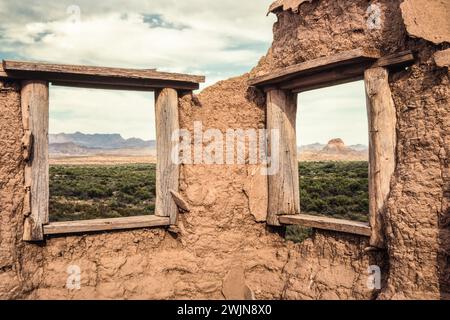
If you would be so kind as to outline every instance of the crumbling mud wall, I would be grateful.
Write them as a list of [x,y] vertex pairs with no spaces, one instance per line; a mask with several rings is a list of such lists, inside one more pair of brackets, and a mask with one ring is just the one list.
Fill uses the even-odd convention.
[[[366,47],[386,54],[412,48],[417,52],[417,61],[411,68],[393,73],[390,80],[398,117],[398,137],[397,164],[386,218],[387,251],[367,251],[368,238],[325,231],[315,231],[314,235],[300,244],[284,241],[281,229],[266,227],[256,200],[265,197],[264,181],[254,175],[254,167],[247,165],[182,165],[180,179],[180,192],[190,204],[192,211],[180,215],[177,230],[151,229],[55,237],[48,238],[42,245],[21,242],[22,224],[21,208],[24,194],[23,170],[25,165],[21,155],[22,129],[19,88],[17,84],[0,81],[0,273],[0,298],[47,299],[99,298],[160,299],[202,298],[209,299],[344,299],[447,298],[450,290],[448,256],[450,248],[449,223],[450,173],[449,169],[450,139],[449,76],[447,67],[437,67],[434,58],[435,53],[450,46],[447,42],[435,44],[428,40],[408,34],[399,1],[333,0],[302,1],[296,10],[277,10],[278,21],[274,27],[274,42],[268,53],[250,74],[220,82],[204,90],[197,96],[186,95],[180,98],[180,126],[192,131],[194,121],[201,121],[204,129],[265,128],[264,94],[246,86],[249,76],[260,74],[285,66],[355,48]],[[368,268],[377,264],[382,270],[382,291],[372,290],[367,287]],[[69,265],[78,265],[81,271],[81,286],[79,290],[66,289]],[[381,9],[381,22],[379,29],[369,29],[367,23],[367,7],[376,3]]]
[[[214,299],[235,298],[278,299],[352,298],[369,299],[374,293],[367,288],[367,267],[375,261],[363,253],[367,240],[352,236],[319,233],[301,246],[286,242],[277,231],[268,229],[264,223],[257,223],[250,211],[249,199],[244,191],[249,182],[251,169],[247,166],[197,165],[183,166],[181,172],[180,192],[190,204],[191,212],[179,216],[178,233],[171,233],[163,229],[140,230],[51,238],[41,245],[25,244],[20,241],[21,217],[20,205],[23,194],[22,172],[24,164],[20,156],[20,115],[18,95],[10,101],[11,124],[1,128],[8,135],[2,140],[17,152],[16,158],[5,157],[5,162],[16,169],[17,182],[4,192],[17,199],[15,209],[2,207],[2,215],[15,217],[2,224],[15,227],[8,233],[16,240],[8,247],[11,254],[17,252],[10,263],[19,265],[8,273],[2,273],[3,282],[2,298],[27,298],[31,299],[102,298],[159,299],[201,298]],[[228,128],[259,128],[264,126],[264,99],[262,95],[249,91],[246,83],[249,75],[221,82],[205,90],[194,101],[189,95],[180,100],[181,126],[192,130],[193,121],[202,121],[204,128],[216,128],[224,131]],[[72,264],[81,268],[81,290],[66,290],[67,269]]]
[[[425,10],[423,2],[414,0],[398,1],[338,1],[307,1],[299,6],[299,14],[293,14],[291,10],[278,12],[278,21],[274,28],[274,42],[268,54],[252,72],[256,75],[281,67],[359,47],[377,51],[384,55],[409,49],[415,52],[418,60],[410,69],[391,72],[390,83],[397,112],[397,164],[385,221],[385,232],[388,244],[387,257],[388,271],[387,284],[378,298],[448,298],[450,284],[448,259],[450,246],[449,227],[449,195],[450,182],[449,177],[450,93],[448,64],[438,66],[435,60],[446,61],[450,42],[450,4],[446,1],[429,1]],[[367,28],[367,20],[374,11],[368,10],[369,5],[378,6],[382,15],[374,18],[380,22],[379,27]]]

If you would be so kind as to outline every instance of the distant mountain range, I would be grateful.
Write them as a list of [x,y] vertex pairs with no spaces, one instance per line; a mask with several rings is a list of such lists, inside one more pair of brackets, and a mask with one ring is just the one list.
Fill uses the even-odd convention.
[[[298,147],[298,151],[300,152],[305,151],[320,151],[324,149],[327,145],[328,144],[314,143],[313,144],[303,145]],[[366,151],[368,150],[368,146],[361,144],[357,144],[355,145],[351,145],[346,147],[348,148],[355,151]]]
[[[144,140],[137,138],[124,139],[120,134],[85,134],[80,132],[76,132],[71,134],[64,133],[54,134],[49,134],[49,153],[50,157],[82,156],[107,155],[115,155],[122,156],[126,155],[133,156],[156,156],[156,141],[152,140]],[[302,161],[327,161],[331,160],[340,161],[366,161],[368,158],[368,147],[361,144],[346,146],[341,138],[331,139],[327,144],[316,143],[298,147],[298,158]]]
[[152,155],[156,153],[156,141],[152,140],[144,140],[137,138],[124,139],[120,134],[85,134],[80,132],[76,132],[72,134],[63,133],[55,134],[49,134],[49,152],[50,156],[71,156],[84,155],[109,154],[113,155],[117,154],[142,155]]
[[49,134],[49,144],[72,143],[76,144],[79,146],[88,148],[109,149],[134,148],[146,148],[144,147],[152,148],[156,147],[156,142],[153,140],[148,140],[148,141],[137,138],[133,138],[125,139],[119,134],[85,134],[80,132],[76,132],[72,134],[61,133],[57,134]]
[[343,140],[339,138],[336,138],[329,141],[326,145],[318,143],[311,144],[298,147],[298,157],[300,161],[368,161],[368,147],[361,144],[346,146]]

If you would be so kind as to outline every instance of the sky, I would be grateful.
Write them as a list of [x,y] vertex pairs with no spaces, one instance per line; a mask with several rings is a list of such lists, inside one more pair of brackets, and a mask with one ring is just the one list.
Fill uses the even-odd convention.
[[[272,27],[276,19],[275,15],[265,16],[272,0],[223,0],[219,1],[201,0],[158,0],[146,1],[138,0],[120,1],[116,0],[102,1],[80,0],[61,1],[45,0],[38,1],[24,0],[20,1],[0,0],[0,59],[18,59],[70,64],[78,64],[132,68],[156,68],[161,71],[206,75],[206,82],[202,88],[218,81],[249,71],[267,51],[272,41]],[[154,122],[154,97],[152,93],[65,88],[52,86],[50,90],[50,132],[119,133],[125,138],[135,137],[147,139],[155,139]],[[320,94],[314,100],[314,107],[305,107],[311,120],[322,113],[325,106],[330,104],[330,98]],[[323,132],[314,131],[314,126],[309,125],[311,130],[304,128],[305,136],[301,141],[324,141]],[[343,120],[349,136],[356,137],[359,126],[353,126],[353,118],[349,116]],[[348,94],[353,95],[353,89],[347,89]],[[356,103],[352,97],[351,102]]]
[[368,146],[368,122],[366,106],[366,101],[364,81],[363,80],[320,89],[303,92],[298,95],[297,102],[296,132],[298,145],[305,145],[315,143],[320,143],[325,144],[330,140],[336,138],[341,138],[346,145],[362,144]]

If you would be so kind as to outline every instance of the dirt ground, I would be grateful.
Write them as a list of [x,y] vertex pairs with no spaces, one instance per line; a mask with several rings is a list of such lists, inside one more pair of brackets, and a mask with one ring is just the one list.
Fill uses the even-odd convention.
[[153,156],[118,156],[108,155],[106,156],[100,155],[96,156],[85,156],[57,157],[49,159],[49,164],[52,165],[106,165],[129,164],[135,164],[156,163],[156,158]]

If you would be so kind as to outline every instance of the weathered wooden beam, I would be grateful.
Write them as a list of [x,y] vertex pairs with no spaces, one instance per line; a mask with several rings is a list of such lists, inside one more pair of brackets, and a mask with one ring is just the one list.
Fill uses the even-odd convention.
[[410,64],[410,63],[414,62],[415,58],[413,53],[409,50],[405,51],[404,51],[385,56],[378,59],[375,64],[372,65],[372,68],[379,67],[393,67]]
[[[25,218],[23,238],[26,241],[38,241],[43,240],[43,232],[42,225],[48,222],[49,177],[48,146],[48,137],[49,95],[49,88],[47,82],[39,81],[23,81],[21,92],[21,104],[25,133],[31,137],[32,146],[28,161],[25,170],[25,183],[31,194],[31,214]],[[26,114],[29,114],[29,120],[26,121]]]
[[377,54],[371,53],[367,53],[362,49],[357,49],[330,56],[312,60],[284,68],[272,73],[250,79],[248,84],[252,86],[264,87],[276,86],[281,89],[289,89],[298,92],[344,83],[356,80],[363,79],[365,69],[376,67],[397,67],[407,65],[414,62],[414,55],[410,50],[392,54],[379,58]]
[[0,78],[7,78],[8,76],[6,72],[5,72],[3,68],[3,64],[0,64]]
[[47,235],[79,233],[105,231],[120,230],[140,228],[163,226],[169,226],[169,217],[159,217],[152,215],[146,215],[148,216],[126,217],[120,218],[100,219],[75,221],[61,222],[53,222],[44,226],[44,234]]
[[187,82],[200,83],[205,81],[204,76],[200,76],[176,73],[172,73],[156,71],[156,69],[138,69],[116,68],[78,65],[54,64],[33,62],[19,61],[3,60],[3,67],[6,72],[18,71],[39,72],[45,72],[59,74],[77,75],[96,76],[117,78],[136,79],[159,80],[163,80]]
[[188,212],[190,211],[190,207],[187,201],[183,198],[181,194],[173,190],[169,190],[172,195],[173,199],[178,207],[181,211]]
[[360,63],[364,63],[376,61],[379,57],[378,53],[369,52],[364,49],[361,48],[343,52],[330,56],[320,58],[308,61],[298,64],[280,69],[279,71],[272,72],[269,74],[253,78],[247,82],[251,86],[274,85],[294,78],[338,67],[348,65],[355,65]]
[[[278,219],[280,215],[291,215],[300,213],[299,184],[296,136],[296,114],[297,102],[296,95],[286,91],[274,89],[267,92],[267,128],[270,134],[274,129],[279,133],[279,139],[273,140],[276,136],[269,134],[269,153],[272,162],[270,166],[278,165],[278,170],[268,175],[268,209],[267,222],[269,225],[280,226]],[[272,148],[275,144],[278,148]]]
[[168,87],[183,90],[193,90],[198,88],[200,83],[205,82],[205,76],[200,76],[174,73],[160,72],[153,69],[136,69],[114,68],[72,65],[55,64],[32,62],[4,60],[3,65],[4,72],[9,78],[22,79],[45,80],[57,84],[85,87],[90,86],[102,88],[121,89],[147,89],[149,90]]
[[371,229],[368,223],[358,222],[354,221],[337,219],[328,217],[299,214],[301,215],[285,216],[281,216],[279,219],[282,224],[289,225],[301,225],[301,226],[333,231],[340,232],[355,234],[369,237],[371,234]]
[[173,89],[191,91],[199,89],[199,83],[177,82],[162,80],[146,80],[136,79],[127,80],[129,79],[121,80],[106,80],[102,78],[93,78],[89,76],[81,81],[78,79],[68,79],[53,81],[51,81],[52,86],[58,86],[93,89],[113,90],[132,91],[142,91],[146,92],[150,91],[154,91],[168,87]]
[[388,80],[388,71],[384,68],[379,67],[366,70],[365,75],[365,80],[369,126],[369,193],[370,225],[372,229],[370,243],[371,246],[380,248],[384,247],[385,242],[383,221],[386,211],[387,199],[390,192],[390,184],[396,165],[395,153],[396,149],[396,111],[393,99],[391,93]]
[[178,94],[176,90],[167,88],[156,92],[155,115],[156,119],[157,151],[156,190],[156,205],[155,214],[158,216],[165,216],[170,217],[170,224],[175,224],[177,219],[178,208],[172,196],[171,190],[177,192],[179,188],[179,165],[172,161],[172,152],[173,148],[172,135],[179,127]]
[[33,142],[33,137],[30,130],[28,129],[23,130],[25,131],[24,134],[22,138],[22,152],[23,158],[25,161],[29,161],[31,157]]
[[352,68],[344,67],[338,67],[334,69],[317,73],[309,76],[299,78],[280,85],[280,89],[291,90],[295,93],[303,92],[304,91],[322,88],[334,85],[342,84],[363,79],[364,71],[367,67],[367,64],[360,64]]

